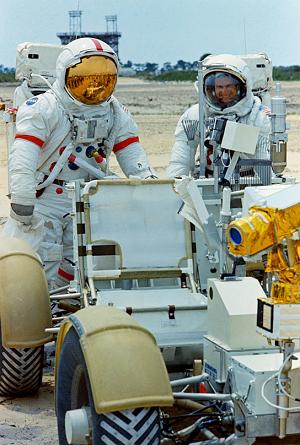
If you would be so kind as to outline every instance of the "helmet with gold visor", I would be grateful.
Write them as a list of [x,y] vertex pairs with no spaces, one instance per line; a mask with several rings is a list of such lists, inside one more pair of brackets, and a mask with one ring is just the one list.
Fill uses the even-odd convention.
[[85,52],[80,58],[75,61],[75,63],[67,67],[65,77],[65,88],[69,95],[74,99],[85,105],[98,105],[108,100],[112,94],[116,85],[118,72],[117,59],[113,51],[105,51],[105,47],[112,48],[97,39],[90,39],[96,42],[96,49],[98,46],[98,51],[94,51],[90,54]]

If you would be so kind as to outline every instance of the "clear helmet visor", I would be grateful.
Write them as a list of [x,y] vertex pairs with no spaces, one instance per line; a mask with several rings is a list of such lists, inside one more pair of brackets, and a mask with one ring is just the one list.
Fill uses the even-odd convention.
[[220,109],[225,109],[225,108],[233,106],[245,97],[247,92],[246,83],[244,80],[230,73],[221,71],[215,71],[217,72],[212,72],[206,75],[204,79],[204,93],[209,103],[215,106]]
[[96,105],[106,101],[113,94],[117,79],[117,68],[113,60],[108,57],[101,55],[96,55],[94,56],[88,56],[81,58],[79,63],[67,69],[65,79],[66,89],[73,98],[86,105]]

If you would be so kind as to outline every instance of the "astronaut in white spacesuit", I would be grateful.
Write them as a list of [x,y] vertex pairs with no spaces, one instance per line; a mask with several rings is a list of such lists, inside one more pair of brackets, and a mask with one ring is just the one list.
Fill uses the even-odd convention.
[[[260,129],[258,141],[254,157],[258,159],[270,159],[269,145],[270,120],[268,115],[270,110],[262,104],[260,99],[253,94],[251,74],[247,65],[239,56],[226,55],[210,56],[206,57],[203,63],[204,71],[204,85],[203,83],[205,106],[205,131],[208,131],[207,123],[209,118],[223,117],[229,120],[258,127]],[[199,122],[199,104],[194,104],[180,118],[175,131],[175,143],[172,149],[171,158],[167,171],[168,177],[177,177],[195,173],[195,157],[199,140],[199,124],[191,138],[187,131],[189,122]],[[208,146],[206,150],[206,166],[205,175],[208,177],[212,175],[213,169],[212,148]]]
[[78,179],[88,180],[103,177],[109,173],[108,160],[111,152],[115,153],[120,166],[126,176],[137,176],[141,178],[153,177],[153,172],[148,163],[146,155],[140,144],[136,125],[130,115],[112,94],[116,84],[118,72],[118,62],[116,54],[109,45],[95,38],[81,38],[68,44],[58,57],[56,68],[57,78],[51,90],[27,100],[19,109],[17,115],[15,140],[9,158],[9,182],[11,198],[11,218],[15,219],[25,232],[34,229],[34,218],[40,218],[44,221],[45,235],[38,252],[43,261],[48,280],[51,287],[61,286],[73,279],[73,271],[71,201],[67,194],[65,186],[68,181]]

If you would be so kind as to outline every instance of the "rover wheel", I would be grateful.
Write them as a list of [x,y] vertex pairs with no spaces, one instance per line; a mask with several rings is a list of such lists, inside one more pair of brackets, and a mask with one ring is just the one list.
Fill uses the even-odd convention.
[[37,392],[41,385],[42,381],[43,368],[44,350],[44,346],[33,348],[22,348],[24,349],[7,348],[2,345],[1,336],[1,329],[0,332],[0,396],[22,396],[36,392]]
[[89,408],[91,415],[89,425],[89,438],[86,443],[93,445],[110,444],[124,445],[133,444],[150,444],[154,445],[160,443],[160,429],[159,410],[156,408],[139,408],[131,410],[119,411],[103,414],[97,414],[95,410],[87,371],[78,336],[72,327],[65,337],[59,360],[56,388],[56,410],[58,426],[59,445],[68,445],[65,429],[65,416],[67,411],[83,408]]

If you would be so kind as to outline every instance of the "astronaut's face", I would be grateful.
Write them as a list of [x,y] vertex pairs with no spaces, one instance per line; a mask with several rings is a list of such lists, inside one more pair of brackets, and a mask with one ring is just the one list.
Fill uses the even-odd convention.
[[233,83],[231,78],[229,77],[221,77],[216,79],[215,84],[215,94],[218,101],[221,106],[222,104],[226,106],[236,100],[238,92],[237,85]]
[[222,110],[231,107],[236,104],[240,101],[245,97],[247,93],[247,89],[245,80],[238,76],[228,72],[222,71],[214,71],[207,74],[204,79],[204,93],[208,102],[212,105]]

